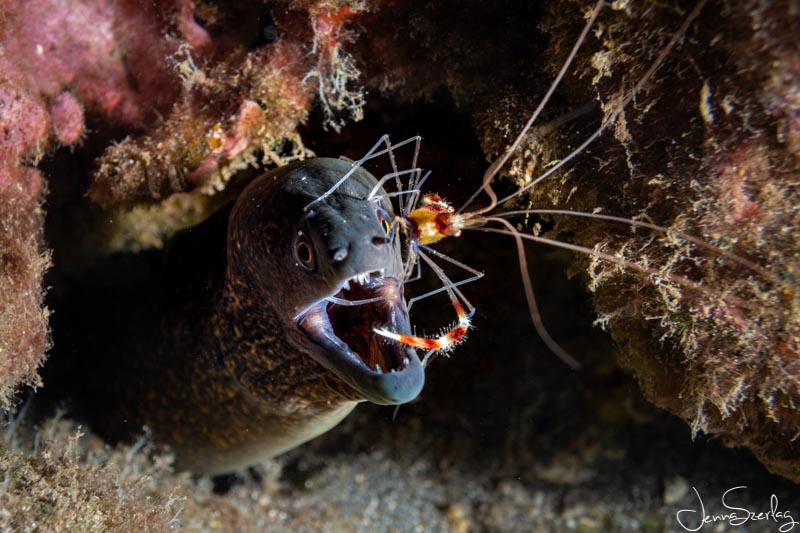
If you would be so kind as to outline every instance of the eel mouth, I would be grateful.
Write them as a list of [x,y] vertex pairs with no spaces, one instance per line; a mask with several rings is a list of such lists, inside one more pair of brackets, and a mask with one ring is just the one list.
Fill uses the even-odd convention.
[[410,333],[409,317],[401,286],[397,279],[384,276],[382,271],[371,271],[348,278],[334,294],[313,303],[295,318],[300,329],[314,342],[324,348],[321,354],[311,354],[315,359],[345,381],[367,400],[380,404],[399,404],[414,400],[424,385],[424,370],[414,349],[385,338],[373,331],[377,328],[404,334]]

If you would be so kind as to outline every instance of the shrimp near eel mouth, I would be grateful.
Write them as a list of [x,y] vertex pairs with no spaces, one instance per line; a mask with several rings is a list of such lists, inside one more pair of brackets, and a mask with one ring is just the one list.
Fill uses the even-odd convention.
[[[431,294],[446,293],[458,319],[440,335],[417,336],[379,328],[376,332],[392,342],[425,350],[423,363],[469,337],[472,314],[482,304],[463,285],[482,276],[478,269],[436,251],[438,241],[457,236],[469,249],[468,232],[485,232],[514,237],[530,317],[541,340],[568,365],[591,364],[589,353],[563,348],[548,332],[537,306],[523,243],[529,241],[572,252],[595,306],[596,323],[613,334],[615,362],[633,377],[646,400],[686,421],[693,435],[708,434],[733,446],[748,446],[769,469],[800,480],[796,444],[800,429],[797,404],[800,393],[800,367],[796,366],[800,335],[800,302],[796,283],[800,194],[791,106],[785,111],[787,127],[776,122],[777,105],[787,105],[797,90],[789,73],[796,58],[791,49],[775,50],[771,59],[762,58],[754,3],[740,9],[721,0],[685,1],[686,10],[648,3],[597,3],[581,17],[581,36],[555,45],[560,69],[547,93],[524,127],[514,128],[506,139],[501,130],[521,120],[519,99],[502,100],[502,88],[490,94],[486,114],[473,115],[484,153],[499,154],[464,207],[445,201],[453,193],[426,194],[437,189],[417,164],[419,138],[392,145],[385,136],[353,164],[357,167],[386,154],[393,163],[395,150],[414,147],[411,165],[394,166],[380,181],[396,186],[387,192],[397,204],[393,238],[404,241],[405,284],[417,278],[422,268],[430,268],[442,284],[437,290],[409,299],[409,306]],[[565,111],[548,115],[544,126],[532,127],[560,81],[571,93],[551,99]],[[579,115],[562,136],[573,145],[559,151],[548,130]],[[495,179],[501,171],[515,181],[519,191],[502,196]],[[597,125],[596,112],[578,113],[588,99],[596,99],[604,120]],[[516,224],[522,216],[547,229],[528,233]],[[759,76],[749,81],[740,77],[749,64]],[[442,267],[463,269],[462,277],[444,275]],[[472,203],[480,194],[489,199],[481,208]],[[782,86],[764,85],[765,80],[790,80]],[[599,43],[600,51],[589,45],[576,52],[582,41]],[[769,41],[780,47],[782,41],[765,31]],[[537,171],[538,159],[552,161]]]
[[[683,38],[708,1],[700,0],[656,56],[645,72],[625,97],[609,110],[598,128],[574,150],[519,190],[500,199],[492,188],[492,183],[508,161],[518,150],[566,73],[605,3],[599,0],[589,14],[584,28],[544,97],[510,147],[490,165],[484,174],[481,187],[458,210],[436,193],[422,194],[420,190],[430,174],[425,174],[417,167],[421,138],[417,136],[393,145],[386,134],[352,168],[358,168],[369,160],[387,154],[392,164],[392,172],[383,176],[379,185],[394,179],[397,190],[393,193],[399,204],[398,215],[393,224],[406,238],[406,281],[417,279],[422,263],[432,270],[442,283],[442,287],[412,299],[409,304],[445,290],[457,316],[457,323],[435,338],[399,334],[383,329],[375,329],[377,333],[394,341],[427,351],[425,362],[435,352],[446,351],[466,338],[475,308],[458,287],[482,277],[482,273],[433,249],[431,245],[448,237],[460,237],[464,231],[478,231],[512,236],[516,242],[520,270],[531,319],[539,335],[552,352],[571,367],[576,368],[581,364],[551,337],[544,325],[537,306],[523,245],[525,240],[562,248],[641,273],[663,283],[715,298],[738,309],[756,309],[757,305],[729,293],[676,274],[660,271],[658,267],[588,247],[521,232],[508,219],[522,215],[549,216],[569,216],[625,225],[663,235],[699,250],[718,256],[762,276],[769,283],[781,284],[782,280],[757,263],[723,248],[716,247],[700,238],[650,222],[605,214],[561,209],[528,209],[497,212],[498,206],[519,198],[536,185],[549,177],[583,152],[606,131],[612,128],[626,108],[645,87]],[[413,142],[414,151],[410,170],[398,170],[394,151]],[[436,262],[436,258],[466,271],[470,277],[454,283]],[[487,206],[471,211],[466,210],[483,191],[490,200]],[[320,200],[335,190],[338,185],[349,178],[346,174]],[[345,305],[359,302],[335,302]]]

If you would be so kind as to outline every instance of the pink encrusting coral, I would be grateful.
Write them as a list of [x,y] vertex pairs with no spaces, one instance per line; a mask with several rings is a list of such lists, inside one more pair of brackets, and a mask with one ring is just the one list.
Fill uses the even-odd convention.
[[[55,99],[66,87],[85,108],[104,122],[129,126],[140,126],[147,120],[168,108],[178,89],[178,78],[163,58],[177,49],[181,37],[167,38],[166,32],[175,24],[170,20],[172,11],[168,6],[173,3],[97,0],[68,4],[53,0],[39,2],[12,2],[5,7],[2,19],[4,59],[12,69],[18,70],[29,93],[45,99]],[[7,69],[3,69],[3,77],[7,76]]]
[[[47,312],[43,305],[42,277],[50,261],[42,243],[43,217],[41,209],[41,198],[44,185],[41,173],[30,165],[38,160],[45,149],[50,128],[47,112],[41,101],[21,88],[18,80],[6,78],[0,86],[0,405],[7,405],[16,386],[20,383],[38,384],[37,370],[43,361],[48,344]],[[7,65],[0,56],[0,70]]]
[[[225,60],[199,57],[191,46],[183,46],[172,56],[176,71],[181,74],[182,90],[164,121],[141,136],[128,138],[109,148],[101,159],[90,193],[93,199],[104,206],[160,201],[172,194],[199,189],[209,192],[222,188],[233,173],[255,162],[254,153],[278,155],[285,140],[295,138],[294,129],[306,115],[316,92],[320,94],[328,121],[338,126],[336,112],[345,112],[357,117],[364,99],[357,99],[358,91],[348,91],[348,82],[357,76],[341,51],[340,40],[346,40],[342,22],[364,8],[310,6],[309,11],[290,9],[282,12],[276,22],[286,36],[270,46],[246,53],[241,49],[233,48],[225,53],[215,52]],[[318,30],[320,18],[327,22],[322,33]]]
[[[283,37],[276,44],[253,47],[250,37],[218,31],[229,23],[234,27],[252,25],[266,11],[259,3],[224,9],[212,3],[190,0],[143,2],[136,0],[88,0],[77,2],[13,0],[0,5],[0,219],[4,229],[0,251],[0,400],[6,404],[18,383],[38,383],[36,368],[42,363],[47,345],[47,314],[43,305],[42,277],[49,260],[42,241],[44,179],[37,167],[43,157],[61,146],[76,146],[95,131],[94,142],[112,144],[98,163],[90,196],[104,206],[158,201],[176,192],[202,191],[209,196],[223,188],[230,174],[254,161],[258,150],[277,158],[286,139],[297,139],[295,128],[304,118],[323,78],[304,79],[320,57],[334,57],[344,17],[329,29],[330,41],[315,47],[313,25],[321,13],[343,9],[338,5],[287,2],[279,23]],[[121,134],[132,135],[116,144],[98,137]],[[54,170],[49,180],[71,180]],[[356,6],[347,9],[348,17],[364,9]]]
[[[3,230],[0,238],[0,403],[7,404],[16,386],[21,383],[38,384],[37,368],[43,361],[48,344],[47,312],[43,305],[42,279],[49,260],[42,241],[43,215],[41,208],[45,186],[42,174],[35,167],[54,144],[69,145],[79,142],[86,130],[84,108],[112,124],[139,124],[155,111],[156,94],[164,94],[163,88],[155,88],[151,94],[138,93],[124,63],[127,57],[121,44],[125,6],[103,1],[70,5],[60,2],[20,2],[5,3],[0,9],[0,121],[0,222]],[[131,30],[127,33],[145,40],[144,27]],[[145,53],[158,54],[159,50],[138,46]],[[155,26],[149,34],[158,35],[159,31]]]
[[302,76],[311,65],[306,61],[297,62],[296,58],[303,57],[303,49],[294,42],[276,43],[276,49],[268,53],[256,51],[203,70],[186,48],[175,59],[182,72],[185,88],[164,123],[142,136],[129,138],[109,148],[101,159],[90,193],[94,200],[105,206],[159,201],[174,193],[188,191],[217,182],[220,188],[231,174],[249,163],[246,159],[256,149],[270,150],[290,136],[307,111],[311,101],[311,88],[302,84]]
[[85,119],[83,107],[70,92],[65,91],[54,98],[50,105],[50,115],[52,122],[54,133],[59,143],[63,145],[71,145],[77,143],[81,138],[85,131]]

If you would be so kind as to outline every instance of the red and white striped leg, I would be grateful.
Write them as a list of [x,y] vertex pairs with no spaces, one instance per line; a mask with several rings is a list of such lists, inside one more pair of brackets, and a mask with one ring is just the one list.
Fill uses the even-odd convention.
[[471,324],[470,316],[452,292],[450,290],[451,302],[458,316],[458,320],[457,325],[447,331],[442,335],[436,338],[430,338],[399,334],[386,330],[376,328],[374,331],[378,334],[396,341],[397,342],[415,347],[420,349],[441,351],[449,349],[464,339]]

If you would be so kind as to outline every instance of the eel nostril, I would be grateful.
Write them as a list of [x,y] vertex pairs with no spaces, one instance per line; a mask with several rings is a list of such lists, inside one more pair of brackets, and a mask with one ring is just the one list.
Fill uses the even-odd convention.
[[348,247],[344,246],[335,250],[333,253],[333,260],[337,262],[344,261],[347,257],[349,253]]
[[389,239],[385,236],[380,235],[382,236],[375,235],[377,236],[373,236],[371,240],[372,244],[376,246],[380,246],[385,244],[389,242]]

